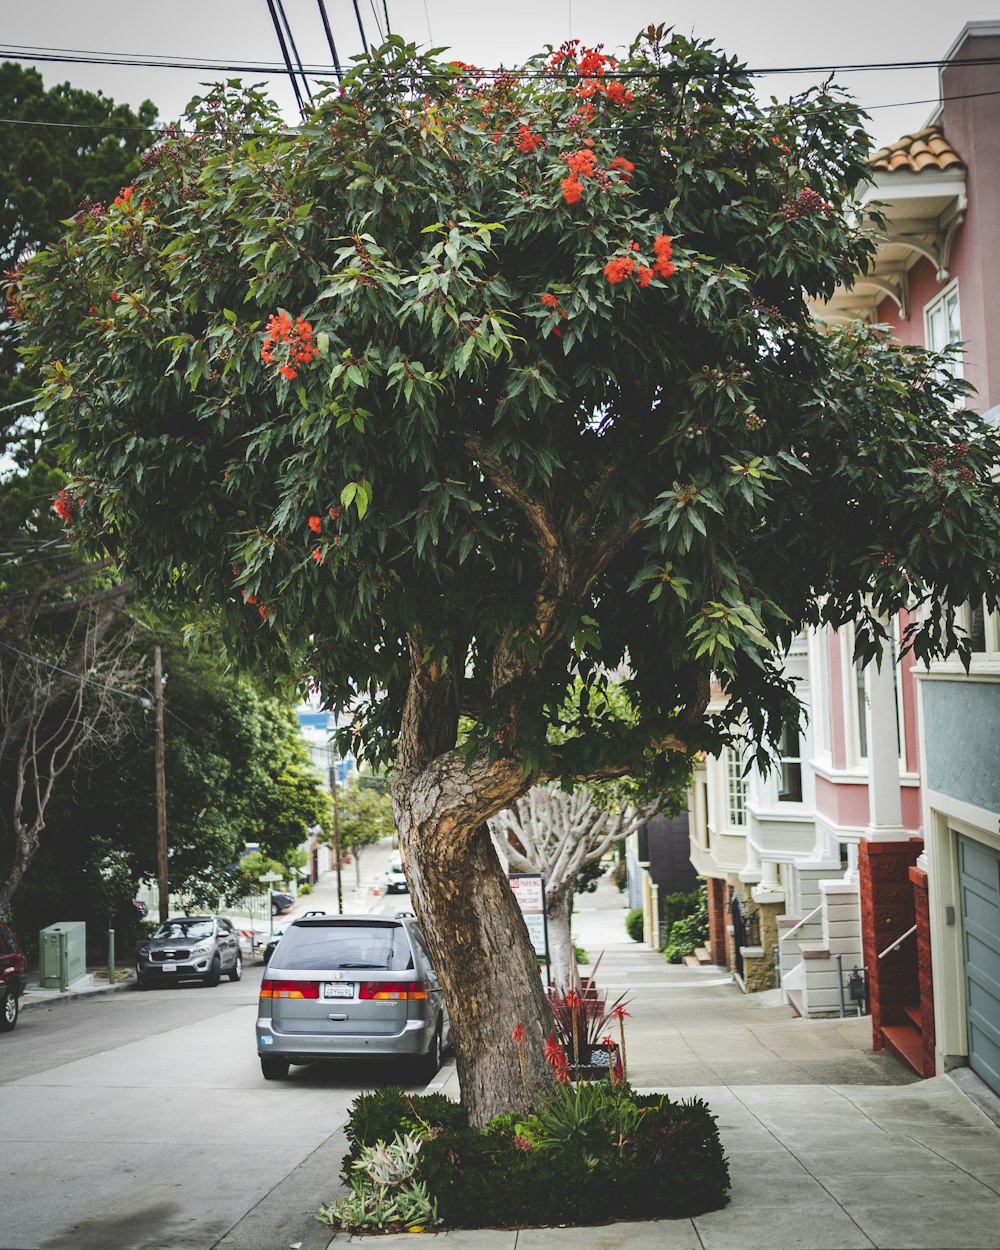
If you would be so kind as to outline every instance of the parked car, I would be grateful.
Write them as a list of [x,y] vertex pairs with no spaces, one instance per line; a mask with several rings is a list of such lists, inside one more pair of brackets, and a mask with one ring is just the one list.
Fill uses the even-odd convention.
[[409,893],[409,887],[404,873],[401,856],[396,853],[390,860],[389,866],[386,876],[386,893]]
[[19,1015],[19,1001],[27,987],[27,964],[26,957],[12,929],[5,923],[0,920],[0,1032],[10,1032],[16,1025]]
[[243,962],[238,935],[228,918],[215,916],[186,916],[172,918],[160,924],[140,946],[136,966],[137,981],[140,989],[149,989],[152,985],[196,979],[210,986],[217,986],[224,972],[233,983],[241,979]]
[[292,920],[271,955],[261,986],[256,1027],[257,1048],[264,1079],[284,1079],[291,1064],[375,1056],[413,1059],[428,1078],[439,1068],[444,1047],[450,1042],[450,1027],[439,980],[434,972],[415,918],[407,913],[391,917],[316,914]]
[[272,917],[290,909],[295,903],[295,896],[289,892],[279,891],[271,891],[271,911]]

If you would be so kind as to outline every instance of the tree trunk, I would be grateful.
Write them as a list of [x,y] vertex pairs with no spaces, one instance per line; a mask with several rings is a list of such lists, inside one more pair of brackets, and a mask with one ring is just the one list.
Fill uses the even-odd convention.
[[562,989],[577,988],[579,977],[572,943],[571,922],[573,895],[570,890],[546,895],[547,922],[553,983]]
[[[531,1107],[551,1088],[552,1077],[542,1051],[552,1023],[538,964],[519,910],[484,823],[458,846],[446,834],[447,820],[435,827],[406,816],[406,796],[401,794],[400,846],[409,877],[411,898],[444,990],[454,1043],[462,1100],[472,1123],[481,1126],[503,1111]],[[519,1023],[528,1035],[522,1045],[523,1074],[513,1033]]]

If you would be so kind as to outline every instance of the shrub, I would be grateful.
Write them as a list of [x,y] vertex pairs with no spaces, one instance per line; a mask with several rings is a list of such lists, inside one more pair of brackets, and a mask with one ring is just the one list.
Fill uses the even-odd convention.
[[313,888],[309,882],[304,882],[299,885],[298,892],[299,895],[307,895],[311,893]]
[[704,886],[692,894],[697,904],[695,910],[673,921],[669,928],[667,941],[664,947],[664,955],[670,963],[680,963],[685,956],[692,954],[696,947],[703,945],[708,938],[709,931],[707,903],[707,893]]
[[618,860],[613,866],[610,872],[610,876],[611,880],[618,890],[624,892],[627,886],[628,880],[628,872],[626,860]]
[[388,1147],[373,1151],[379,1141],[401,1143],[408,1136],[419,1139],[415,1168],[405,1176],[405,1184],[417,1190],[422,1218],[434,1212],[442,1225],[452,1227],[576,1224],[609,1220],[690,1216],[725,1205],[729,1183],[728,1167],[712,1113],[700,1099],[676,1104],[664,1095],[637,1096],[628,1085],[607,1082],[559,1084],[535,1112],[499,1116],[482,1132],[469,1126],[461,1108],[439,1095],[409,1096],[394,1087],[355,1100],[346,1129],[352,1150],[345,1160],[345,1170],[353,1174],[352,1194],[324,1210],[324,1223],[336,1211],[343,1227],[362,1227],[350,1219],[367,1217],[367,1227],[388,1227],[373,1222],[401,1209],[387,1206],[387,1194],[375,1194],[376,1181],[362,1184],[373,1157],[380,1160]]
[[635,908],[628,912],[625,919],[625,925],[628,935],[633,941],[640,942],[643,940],[644,920],[643,908]]

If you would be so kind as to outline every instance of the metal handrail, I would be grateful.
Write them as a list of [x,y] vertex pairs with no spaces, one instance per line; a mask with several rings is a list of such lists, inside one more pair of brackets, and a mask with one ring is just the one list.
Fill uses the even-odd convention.
[[795,933],[800,927],[808,922],[818,913],[822,910],[822,902],[816,908],[801,919],[790,929],[787,932],[780,934],[780,940],[785,941]]
[[878,954],[877,958],[881,959],[893,950],[898,950],[902,943],[906,939],[917,931],[917,926],[916,924]]

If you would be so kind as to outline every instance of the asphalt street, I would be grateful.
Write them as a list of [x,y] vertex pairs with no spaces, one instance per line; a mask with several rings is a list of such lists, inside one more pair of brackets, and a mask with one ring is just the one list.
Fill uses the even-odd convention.
[[[221,1242],[314,1154],[319,1168],[300,1212],[307,1234],[328,1175],[327,1194],[334,1193],[343,1146],[337,1133],[358,1090],[411,1078],[407,1071],[376,1064],[317,1065],[293,1069],[286,1082],[263,1081],[254,1045],[254,1020],[262,966],[251,962],[241,982],[169,987],[145,993],[133,990],[28,1009],[0,1048],[0,1121],[3,1145],[0,1169],[0,1250],[205,1250]],[[274,1245],[285,1246],[298,1239],[290,1228]]]

